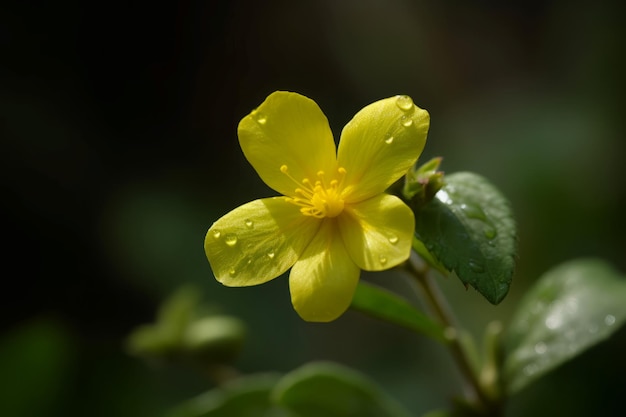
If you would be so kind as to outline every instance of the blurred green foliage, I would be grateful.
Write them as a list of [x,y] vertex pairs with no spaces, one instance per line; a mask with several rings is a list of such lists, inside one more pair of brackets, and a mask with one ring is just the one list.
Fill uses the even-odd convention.
[[[520,232],[518,269],[509,296],[497,309],[453,279],[440,282],[463,321],[474,333],[496,318],[507,325],[517,301],[540,274],[564,260],[580,256],[601,256],[625,272],[623,217],[626,200],[624,145],[625,56],[621,43],[625,33],[620,2],[549,1],[479,2],[375,1],[241,1],[90,4],[75,2],[6,2],[1,5],[0,109],[3,115],[1,165],[6,283],[1,345],[1,416],[117,416],[156,415],[212,386],[204,376],[185,368],[151,366],[125,354],[123,340],[133,327],[152,321],[158,305],[183,283],[197,283],[208,301],[246,322],[250,333],[236,366],[244,372],[288,371],[311,359],[333,360],[365,371],[415,415],[443,406],[459,381],[448,356],[430,341],[352,313],[327,326],[302,323],[291,309],[286,281],[281,278],[259,288],[225,289],[215,282],[202,251],[203,234],[217,217],[256,196],[275,194],[261,183],[241,155],[236,137],[236,123],[270,92],[283,88],[311,96],[324,109],[336,133],[364,105],[393,94],[407,94],[431,113],[431,128],[423,160],[443,155],[445,171],[474,171],[494,182],[512,204]],[[623,329],[606,344],[593,349],[527,390],[509,404],[510,415],[617,415],[622,407],[626,338]],[[366,279],[408,294],[411,288],[394,272],[364,275]]]

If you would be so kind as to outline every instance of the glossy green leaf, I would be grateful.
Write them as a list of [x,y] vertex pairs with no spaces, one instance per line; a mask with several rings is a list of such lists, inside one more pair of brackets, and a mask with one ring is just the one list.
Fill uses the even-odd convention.
[[409,413],[368,378],[360,373],[346,367],[326,362],[318,362],[305,365],[284,376],[277,385],[272,395],[275,402],[293,413],[298,417],[408,417]]
[[281,412],[271,403],[270,394],[280,376],[276,374],[261,374],[239,378],[203,394],[182,404],[168,413],[166,417],[268,417],[289,416],[289,414]]
[[439,324],[415,308],[404,299],[388,291],[376,286],[361,281],[358,285],[352,301],[351,308],[387,322],[393,323],[400,326],[417,332],[440,342],[447,343],[444,334],[444,328]]
[[581,259],[571,261],[556,267],[544,274],[522,300],[505,336],[505,350],[504,377],[509,393],[517,392],[528,384],[564,362],[578,355],[586,349],[609,337],[613,333],[626,321],[626,278],[603,261],[595,259]]
[[433,200],[422,206],[414,206],[416,221],[416,236],[437,259],[450,271],[454,271],[465,285],[471,285],[492,304],[497,304],[507,295],[511,282],[515,266],[516,242],[516,229],[509,203],[495,187],[483,177],[473,173],[456,173],[445,176],[446,185],[435,195]]

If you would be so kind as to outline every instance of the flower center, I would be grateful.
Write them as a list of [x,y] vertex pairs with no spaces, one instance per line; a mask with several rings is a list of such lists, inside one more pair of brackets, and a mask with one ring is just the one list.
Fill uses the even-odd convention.
[[285,197],[287,201],[300,207],[300,212],[305,215],[318,218],[331,217],[335,217],[343,211],[344,207],[344,201],[341,195],[340,185],[346,172],[344,168],[340,167],[337,171],[339,179],[333,179],[327,182],[324,171],[317,171],[317,179],[314,183],[310,179],[305,178],[300,182],[294,179],[289,173],[287,165],[282,165],[279,170],[291,179],[297,186],[294,197]]

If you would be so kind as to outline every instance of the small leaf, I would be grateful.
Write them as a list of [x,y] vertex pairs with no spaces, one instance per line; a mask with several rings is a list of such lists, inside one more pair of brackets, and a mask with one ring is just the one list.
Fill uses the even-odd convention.
[[442,343],[447,343],[444,334],[444,328],[424,314],[416,309],[404,299],[390,292],[378,287],[364,283],[362,280],[358,285],[352,301],[352,308],[374,317],[420,333]]
[[127,349],[130,354],[141,357],[160,360],[184,362],[202,367],[215,364],[232,362],[239,354],[245,338],[245,324],[237,318],[224,315],[212,314],[207,306],[201,303],[199,290],[191,286],[183,286],[164,301],[158,312],[156,322],[139,326],[130,333],[126,341]]
[[179,348],[186,330],[193,317],[195,311],[198,307],[200,299],[198,290],[190,286],[183,286],[175,292],[163,302],[159,309],[155,323],[140,326],[133,330],[127,339],[127,347],[130,353],[137,356],[154,357],[168,357],[175,353]]
[[610,336],[626,321],[626,279],[601,259],[579,259],[562,264],[544,274],[522,300],[505,336],[505,351],[504,376],[509,393],[515,393],[537,378]]
[[367,377],[351,369],[339,365],[324,362],[306,364],[284,376],[276,386],[272,396],[276,403],[286,408],[299,417],[407,417],[410,415],[397,402],[388,396],[375,384]]
[[416,221],[416,236],[426,247],[448,269],[455,272],[465,285],[471,285],[492,304],[498,304],[507,294],[510,286],[515,265],[514,258],[516,251],[516,231],[511,210],[508,202],[496,188],[484,178],[474,173],[456,173],[445,176],[446,185],[438,192],[433,200],[422,207],[413,205]]
[[286,416],[289,414],[279,414],[275,406],[271,403],[270,394],[280,376],[274,374],[259,374],[239,378],[187,401],[168,413],[166,417],[263,417]]

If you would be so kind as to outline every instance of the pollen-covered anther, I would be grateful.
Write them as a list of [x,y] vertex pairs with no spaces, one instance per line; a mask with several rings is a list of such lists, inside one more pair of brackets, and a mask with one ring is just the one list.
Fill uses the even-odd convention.
[[336,175],[339,179],[334,178],[327,182],[325,176],[325,172],[321,170],[316,173],[317,179],[313,184],[310,179],[306,178],[299,182],[290,175],[287,165],[282,165],[279,170],[284,174],[297,186],[294,190],[292,197],[285,197],[287,201],[300,207],[300,211],[303,215],[310,216],[317,218],[335,217],[343,211],[344,207],[344,201],[341,195],[341,184],[346,171],[343,167],[339,168]]

